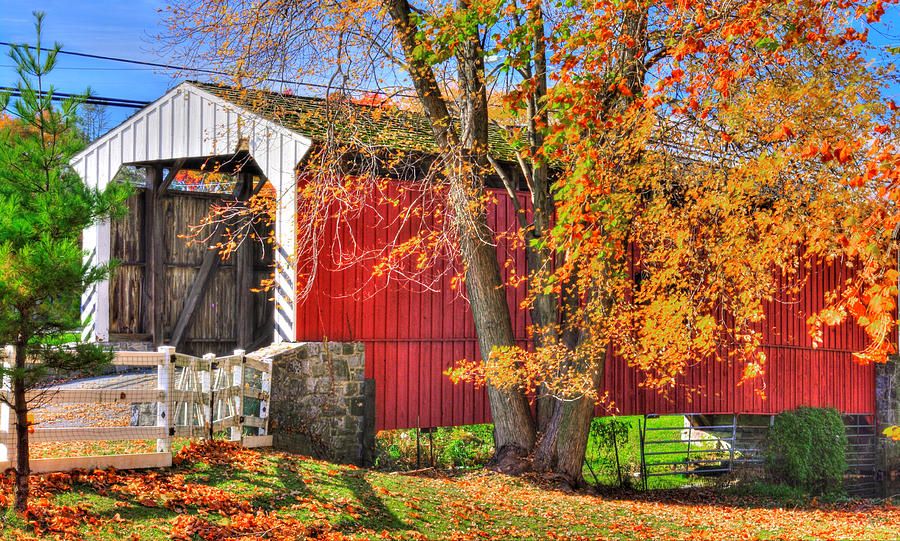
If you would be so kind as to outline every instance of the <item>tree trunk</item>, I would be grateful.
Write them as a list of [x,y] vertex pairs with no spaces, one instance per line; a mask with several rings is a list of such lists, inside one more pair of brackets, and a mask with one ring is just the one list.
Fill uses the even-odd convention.
[[[489,363],[491,353],[496,348],[513,346],[515,342],[510,316],[495,248],[484,240],[491,238],[491,232],[487,225],[484,211],[473,213],[461,187],[452,187],[451,192],[451,203],[461,222],[459,229],[462,256],[466,265],[465,284],[472,312],[482,358],[485,363]],[[520,460],[529,454],[534,444],[535,428],[530,409],[525,394],[515,389],[501,390],[492,385],[486,385],[494,424],[495,453],[490,466],[505,472],[514,473],[524,467]]]
[[[484,68],[481,46],[477,35],[468,36],[460,47],[457,56],[462,102],[458,133],[431,66],[417,55],[416,24],[411,18],[408,0],[385,0],[386,6],[404,52],[407,68],[420,101],[429,120],[448,175],[450,203],[454,213],[462,260],[465,266],[466,286],[482,356],[485,362],[490,362],[490,355],[497,348],[514,346],[514,336],[493,236],[483,208],[472,209],[472,196],[481,197],[487,149],[487,102],[483,78]],[[526,396],[518,390],[504,390],[488,385],[487,392],[494,422],[495,452],[492,464],[499,469],[512,472],[521,468],[521,458],[527,456],[534,444],[535,428]],[[462,0],[459,5],[464,10],[468,5]]]
[[13,402],[16,421],[16,446],[15,495],[15,509],[20,512],[24,512],[27,507],[29,492],[29,481],[30,469],[29,454],[28,409],[26,399],[24,373],[26,365],[26,343],[16,343],[15,348],[15,372],[12,378]]
[[[556,461],[555,471],[563,475],[571,481],[573,487],[579,487],[585,485],[582,473],[591,423],[594,417],[595,407],[594,401],[582,396],[581,398],[563,403],[561,407],[562,412],[557,430]],[[605,364],[605,360],[593,360],[591,368],[594,389],[598,389],[603,373]]]

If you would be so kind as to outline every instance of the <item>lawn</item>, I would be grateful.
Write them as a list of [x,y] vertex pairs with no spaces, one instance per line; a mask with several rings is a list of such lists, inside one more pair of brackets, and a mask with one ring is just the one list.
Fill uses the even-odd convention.
[[[175,468],[161,471],[113,472],[101,471],[35,476],[33,503],[25,520],[8,511],[3,522],[4,539],[192,539],[253,538],[290,539],[310,537],[329,539],[531,539],[535,538],[596,539],[895,539],[900,528],[900,513],[886,502],[847,502],[822,506],[813,500],[791,509],[779,508],[779,503],[709,488],[624,493],[611,497],[553,491],[538,479],[517,479],[478,470],[449,476],[429,470],[417,475],[383,473],[327,463],[284,453],[241,449],[225,441],[189,445],[177,452]],[[7,505],[11,501],[11,476],[3,476],[1,497]]]

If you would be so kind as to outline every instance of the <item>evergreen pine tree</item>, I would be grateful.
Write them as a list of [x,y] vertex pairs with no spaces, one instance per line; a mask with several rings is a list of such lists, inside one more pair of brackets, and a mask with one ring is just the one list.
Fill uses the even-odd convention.
[[0,368],[0,377],[12,383],[12,396],[2,397],[14,412],[16,431],[16,510],[25,511],[28,495],[29,453],[26,391],[37,386],[48,369],[67,370],[93,370],[111,361],[111,353],[95,345],[81,344],[68,351],[55,346],[66,332],[80,326],[79,300],[84,288],[104,278],[109,268],[87,264],[80,242],[82,229],[120,212],[128,187],[116,183],[103,192],[84,185],[69,164],[69,159],[84,146],[76,128],[78,107],[85,97],[67,99],[57,105],[53,103],[54,89],[46,84],[46,77],[56,64],[60,43],[44,50],[41,40],[42,13],[36,13],[37,47],[13,46],[9,52],[20,79],[17,85],[19,97],[11,102],[9,92],[0,94],[0,108],[7,117],[0,127],[0,344],[11,344],[15,351],[13,362]]

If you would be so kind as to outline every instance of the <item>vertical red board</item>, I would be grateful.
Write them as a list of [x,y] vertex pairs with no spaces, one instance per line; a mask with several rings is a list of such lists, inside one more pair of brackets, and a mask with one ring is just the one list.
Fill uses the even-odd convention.
[[[461,291],[450,289],[450,261],[430,272],[443,275],[434,291],[372,278],[373,261],[365,260],[346,268],[336,268],[335,250],[351,246],[354,239],[366,250],[384,246],[393,235],[398,209],[375,202],[346,225],[330,224],[317,275],[309,296],[297,302],[297,341],[356,340],[366,343],[366,376],[376,380],[376,428],[380,429],[455,425],[489,421],[489,408],[483,390],[467,385],[454,385],[442,373],[459,359],[477,360],[477,341],[468,304]],[[823,347],[813,349],[805,320],[822,306],[822,294],[841,285],[850,271],[838,262],[816,262],[797,278],[807,280],[797,294],[787,294],[788,281],[778,276],[779,290],[774,301],[765,304],[766,321],[761,325],[768,362],[764,377],[740,384],[743,366],[732,362],[699,362],[681,378],[682,386],[666,396],[654,390],[639,387],[642,375],[612,351],[607,355],[603,382],[617,414],[665,413],[772,413],[805,403],[832,406],[844,412],[871,414],[874,410],[874,368],[855,364],[851,354],[865,346],[864,332],[851,321],[825,331]],[[525,294],[524,286],[506,288],[517,342],[526,347],[528,314],[518,308]],[[517,226],[513,206],[499,193],[497,206],[489,211],[497,231],[512,231]],[[497,252],[502,265],[509,252],[516,262],[510,267],[501,266],[506,278],[513,267],[519,277],[525,274],[524,249],[509,249],[509,240],[502,240]],[[527,207],[529,198],[523,193],[519,201]],[[765,389],[765,401],[753,389]],[[410,225],[400,238],[414,233]],[[608,414],[603,403],[597,413]],[[388,190],[397,195],[396,187]]]

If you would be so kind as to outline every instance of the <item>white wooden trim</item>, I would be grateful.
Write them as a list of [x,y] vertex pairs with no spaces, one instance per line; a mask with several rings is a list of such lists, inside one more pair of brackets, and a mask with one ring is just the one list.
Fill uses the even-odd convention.
[[[246,124],[258,124],[263,125],[265,130],[271,134],[277,134],[293,138],[297,138],[301,143],[309,147],[312,145],[312,140],[308,137],[298,132],[293,131],[279,124],[250,111],[240,107],[219,97],[188,82],[182,84],[190,87],[191,91],[224,108],[239,110],[240,116],[244,118]],[[247,119],[252,122],[246,122]]]
[[[98,342],[109,342],[109,311],[110,307],[109,298],[109,278],[96,283],[95,289],[96,309],[94,323],[94,336]],[[111,229],[109,221],[104,221],[96,225],[97,241],[97,249],[96,247],[97,261],[95,264],[104,264],[110,262],[111,236]]]
[[[265,400],[260,400],[259,417],[263,420],[263,424],[259,429],[258,435],[266,435],[268,432],[269,407],[270,407],[269,399],[271,391],[272,359],[268,357],[262,360],[269,368],[261,373],[261,395],[265,397]],[[248,419],[245,416],[245,421]]]
[[171,453],[172,447],[172,438],[170,428],[174,427],[174,414],[173,399],[174,375],[172,371],[172,357],[175,353],[175,348],[170,346],[163,346],[158,348],[158,352],[164,355],[164,360],[157,366],[157,390],[165,393],[164,400],[157,402],[157,417],[156,428],[162,432],[157,438],[156,447],[158,453]]
[[[214,412],[210,404],[210,400],[207,398],[202,402],[201,406],[207,425],[202,435],[207,436],[210,429],[215,430],[213,419]],[[207,397],[209,397],[211,392],[213,371],[210,369],[200,373],[201,392]],[[215,354],[209,353],[203,356],[203,360],[211,367],[216,358]]]
[[247,436],[243,437],[241,443],[244,448],[272,447],[273,443],[273,435],[264,435],[262,436]]
[[[172,453],[146,453],[142,454],[131,454],[71,457],[30,459],[30,467],[33,474],[75,470],[76,469],[88,470],[113,468],[121,470],[145,468],[163,468],[172,466]],[[13,461],[0,461],[0,471],[14,467]]]

